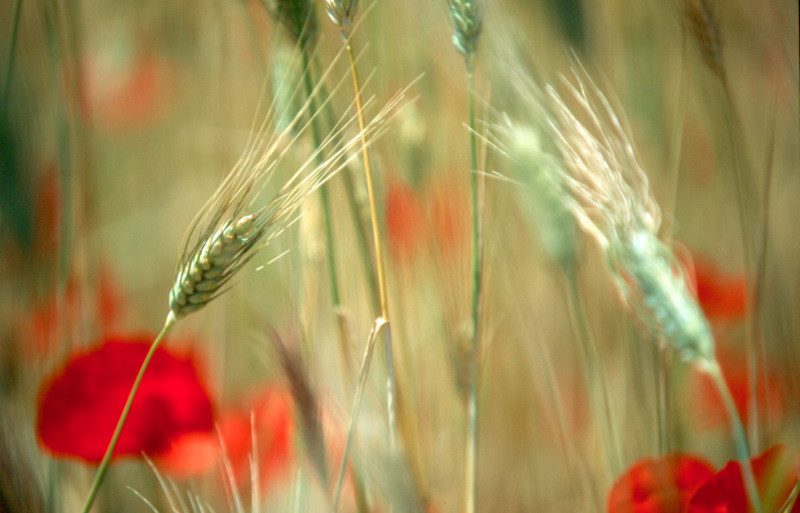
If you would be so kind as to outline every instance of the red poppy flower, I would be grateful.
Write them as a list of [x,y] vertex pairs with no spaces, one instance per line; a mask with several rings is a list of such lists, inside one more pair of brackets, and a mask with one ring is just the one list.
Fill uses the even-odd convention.
[[121,61],[110,55],[95,55],[84,63],[82,69],[84,84],[82,103],[82,113],[88,120],[109,131],[120,131],[128,128],[147,125],[157,119],[169,105],[171,89],[175,81],[175,67],[173,62],[148,52],[135,56],[127,61]]
[[[252,402],[252,407],[243,412],[232,412],[226,415],[220,420],[219,429],[231,467],[238,483],[243,484],[250,481],[242,478],[250,469],[250,458],[253,451],[252,434],[255,432],[259,478],[259,486],[265,491],[271,484],[287,475],[293,457],[292,440],[294,425],[292,414],[292,400],[289,393],[274,387],[269,387]],[[254,419],[251,424],[251,413]]]
[[714,468],[706,461],[691,455],[673,454],[659,459],[643,459],[636,463],[614,483],[608,498],[608,513],[680,513],[685,511],[690,498],[697,488],[714,475]]
[[[783,446],[773,446],[761,455],[751,459],[751,463],[764,513],[777,512],[789,496],[794,486],[800,478],[800,454]],[[747,499],[740,462],[732,461],[699,488],[689,502],[688,513],[752,513],[754,509]],[[800,501],[796,501],[789,513],[800,513]]]
[[[37,425],[37,435],[42,446],[55,456],[73,457],[91,463],[98,463],[103,456],[131,387],[152,341],[152,336],[137,337],[109,337],[98,347],[77,353],[68,360],[65,366],[47,379],[40,392]],[[169,449],[172,442],[185,433],[209,431],[214,427],[212,405],[205,387],[199,380],[192,357],[178,355],[162,347],[157,350],[146,373],[115,451],[114,457],[137,456],[143,453],[158,455]]]
[[452,180],[447,182],[443,181],[433,186],[430,190],[430,214],[434,238],[440,250],[445,256],[456,254],[464,248],[471,235],[470,205],[462,188],[454,184]]
[[34,220],[34,228],[35,232],[33,257],[37,259],[46,258],[54,258],[60,241],[61,215],[61,176],[55,163],[50,163],[43,167],[41,175],[37,180],[35,193],[36,209]]
[[403,260],[411,258],[415,255],[426,231],[427,223],[421,203],[415,191],[405,183],[395,179],[390,182],[386,198],[386,220],[388,237],[392,252],[398,259]]
[[220,451],[219,439],[215,431],[192,432],[181,435],[171,442],[169,450],[156,458],[155,464],[160,472],[169,476],[174,479],[182,479],[204,474],[213,468],[219,459]]
[[698,300],[706,316],[713,321],[734,321],[742,319],[746,314],[748,307],[747,284],[743,274],[725,274],[711,261],[702,257],[694,255],[690,258],[694,261],[690,268],[694,270],[694,288]]
[[[116,331],[122,318],[124,310],[122,296],[113,277],[113,271],[105,264],[101,262],[93,298],[89,302],[83,301],[87,298],[83,293],[85,287],[74,274],[68,279],[60,296],[56,290],[52,290],[49,296],[37,302],[28,314],[20,315],[17,326],[19,339],[25,342],[21,352],[28,358],[45,356],[63,340],[63,333],[72,332],[75,326],[79,325],[86,311],[90,311],[89,316],[94,316],[101,334],[107,334]],[[92,302],[93,310],[88,309],[86,303]]]
[[[710,428],[716,425],[729,423],[728,414],[713,382],[707,374],[698,371],[693,374],[692,390],[698,391],[692,396],[691,409],[701,428]],[[729,349],[717,349],[717,357],[725,379],[735,403],[739,415],[746,426],[748,422],[750,410],[750,382],[746,360],[740,354],[735,354]],[[759,385],[757,389],[757,405],[760,418],[768,418],[779,422],[785,414],[785,402],[778,376],[769,373],[768,367],[766,375],[759,375]]]

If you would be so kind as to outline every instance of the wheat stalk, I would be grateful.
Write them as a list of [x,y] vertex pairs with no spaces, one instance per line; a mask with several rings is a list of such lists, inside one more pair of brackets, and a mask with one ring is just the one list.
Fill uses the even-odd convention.
[[[304,199],[356,156],[351,150],[356,144],[366,145],[383,132],[387,121],[404,97],[405,90],[390,100],[366,126],[359,109],[359,129],[356,135],[338,145],[339,138],[353,127],[356,115],[348,112],[339,120],[325,139],[322,147],[317,149],[296,167],[294,172],[275,195],[263,206],[259,207],[258,202],[265,186],[278,169],[285,165],[294,144],[309,127],[310,121],[300,124],[313,97],[309,97],[287,126],[278,134],[269,134],[271,122],[276,114],[273,102],[258,130],[253,131],[246,151],[190,225],[187,231],[169,295],[169,311],[164,326],[152,345],[138,373],[104,456],[99,466],[84,505],[83,512],[88,512],[102,483],[116,445],[145,372],[155,351],[173,324],[179,319],[202,308],[228,290],[231,280],[257,253],[293,222]],[[312,165],[318,152],[331,145],[338,143],[320,165]],[[332,69],[333,63],[322,79]],[[317,85],[315,94],[321,90]]]
[[[750,453],[743,427],[714,353],[713,333],[696,299],[691,295],[674,256],[670,250],[657,236],[660,220],[660,211],[652,196],[646,175],[636,156],[629,127],[625,119],[617,116],[609,101],[581,67],[575,71],[576,85],[566,83],[569,94],[578,106],[574,112],[552,86],[547,86],[540,97],[552,107],[544,112],[559,150],[570,172],[566,181],[569,193],[565,202],[583,229],[597,241],[603,250],[621,297],[647,329],[659,336],[666,346],[710,376],[720,393],[732,422],[732,432],[738,458],[742,465],[747,493],[759,513],[761,508],[750,459]],[[584,116],[589,121],[581,122],[578,115]]]
[[464,477],[465,481],[464,491],[465,511],[472,513],[476,510],[477,496],[477,446],[478,428],[477,395],[480,307],[482,295],[482,244],[481,221],[482,217],[478,177],[475,111],[475,98],[474,61],[483,24],[484,10],[484,0],[448,0],[449,11],[454,30],[452,40],[457,51],[464,56],[468,80],[469,111],[468,124],[470,147],[470,179],[472,214],[472,252],[471,273],[472,277],[470,345],[466,371],[468,384],[466,402],[467,415]]

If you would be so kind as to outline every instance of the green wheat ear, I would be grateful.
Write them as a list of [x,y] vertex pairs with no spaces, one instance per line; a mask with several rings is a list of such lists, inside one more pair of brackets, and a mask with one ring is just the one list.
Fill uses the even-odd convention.
[[358,10],[359,4],[359,0],[325,0],[326,10],[331,20],[341,29],[343,34],[349,35],[353,26],[353,20]]
[[215,232],[177,273],[174,285],[169,294],[169,306],[176,318],[180,318],[203,307],[217,295],[236,270],[239,262],[244,259],[247,252],[260,237],[258,230],[252,230],[256,216],[251,214],[240,218],[234,222],[228,222]]
[[452,39],[455,47],[465,58],[468,69],[472,70],[472,62],[477,51],[478,41],[482,30],[484,9],[484,0],[448,0],[448,5],[451,19],[454,27],[454,31]]

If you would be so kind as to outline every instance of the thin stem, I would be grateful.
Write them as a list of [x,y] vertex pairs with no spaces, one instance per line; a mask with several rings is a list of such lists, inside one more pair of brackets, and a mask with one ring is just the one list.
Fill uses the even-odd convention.
[[[341,304],[338,281],[336,271],[335,253],[333,247],[333,238],[330,202],[327,182],[320,187],[325,224],[325,232],[327,252],[327,261],[331,291],[332,304],[336,308]],[[313,143],[316,149],[321,148],[321,138],[316,113],[317,109],[316,102],[313,97],[314,89],[311,73],[310,60],[307,47],[303,45],[302,52],[303,64],[304,84],[309,103],[309,113],[311,120],[311,128]],[[315,158],[317,165],[322,165],[324,161],[324,156],[321,151],[316,151]]]
[[606,376],[602,369],[600,357],[593,337],[589,327],[587,311],[580,290],[577,273],[574,264],[570,264],[564,271],[568,284],[568,298],[570,315],[581,349],[584,365],[587,375],[587,386],[589,390],[591,405],[594,415],[603,425],[603,443],[612,475],[616,475],[622,470],[622,456],[617,440],[616,432],[611,411],[609,389]]
[[145,373],[156,350],[159,346],[162,340],[176,320],[173,314],[170,312],[161,331],[151,345],[140,368],[139,372],[131,388],[130,392],[108,446],[104,456],[100,463],[96,472],[95,477],[82,510],[83,513],[88,513],[94,501],[102,483],[106,473],[115,448],[132,406],[134,400]]
[[345,444],[338,474],[333,506],[333,512],[338,511],[338,507],[349,458],[349,454],[356,423],[364,390],[377,335],[380,330],[388,328],[388,323],[383,319],[380,318],[376,320],[369,337],[365,348],[360,371],[358,383],[353,400]]
[[353,81],[359,126],[361,133],[362,150],[372,226],[374,241],[374,247],[377,266],[377,275],[380,300],[381,316],[389,322],[388,303],[385,270],[383,259],[383,247],[372,173],[370,157],[368,151],[358,75],[356,69],[352,47],[348,39],[346,45]]
[[471,327],[471,345],[468,364],[468,387],[465,458],[465,512],[474,513],[476,509],[477,495],[477,447],[478,429],[477,396],[480,306],[482,279],[481,280],[482,260],[481,206],[479,200],[479,187],[477,167],[477,153],[475,111],[474,74],[468,65],[469,103],[470,176],[472,211],[472,259],[471,272],[472,276]]
[[780,513],[791,513],[794,506],[800,495],[800,478],[793,488],[789,496],[780,510]]
[[[368,289],[370,296],[370,300],[376,311],[380,309],[380,296],[377,285],[377,275],[374,262],[372,259],[369,247],[367,222],[362,214],[362,207],[355,193],[356,188],[350,166],[346,167],[342,174],[347,201],[356,232],[359,254],[362,260],[368,280]],[[327,124],[332,125],[336,117],[332,111],[333,107],[330,102],[325,102],[324,107]],[[321,91],[322,96],[327,98],[328,94],[323,85]]]
[[6,65],[3,76],[2,103],[0,103],[1,114],[5,114],[7,109],[10,89],[10,85],[13,68],[21,10],[22,0],[15,0],[13,9],[11,27],[7,52]]
[[[748,167],[741,127],[727,79],[723,75],[722,86],[724,91],[725,107],[724,105],[726,131],[733,156],[734,179],[742,241],[748,298],[755,298],[756,272],[753,253],[756,241],[751,222],[755,223],[756,216],[761,214],[761,206],[757,203],[759,199],[751,176],[747,173]],[[749,402],[751,412],[749,426],[750,442],[755,449],[759,438],[757,385],[758,381],[758,359],[760,352],[760,335],[757,331],[752,308],[746,313],[745,326],[748,367],[748,377],[750,385]]]
[[[325,183],[319,188],[323,211],[326,246],[326,258],[331,297],[331,301],[337,320],[340,348],[345,365],[350,367],[349,339],[345,321],[341,313],[341,299],[338,280],[332,222],[332,215],[329,192],[329,184]],[[313,143],[316,150],[315,157],[318,166],[322,166],[325,158],[321,150],[321,139],[316,102],[314,98],[314,89],[309,52],[307,46],[303,44],[302,49],[304,84],[309,103],[309,113],[311,121],[311,128]]]
[[705,362],[701,367],[711,378],[722,400],[731,423],[732,435],[736,453],[741,465],[747,494],[755,508],[756,513],[762,513],[762,507],[757,488],[752,467],[750,461],[750,453],[745,432],[735,404],[718,362],[714,360],[713,362]]
[[362,147],[374,242],[375,257],[380,301],[381,317],[386,323],[384,338],[384,345],[387,380],[387,401],[390,444],[394,450],[398,445],[396,390],[390,322],[382,240],[370,160],[367,145],[365,127],[359,82],[352,47],[348,38],[344,41],[349,60],[353,82]]
[[658,449],[660,455],[665,455],[669,453],[671,448],[670,439],[670,406],[669,391],[670,383],[668,358],[664,351],[657,349],[654,353],[655,360],[654,366],[656,385],[656,402],[658,433]]

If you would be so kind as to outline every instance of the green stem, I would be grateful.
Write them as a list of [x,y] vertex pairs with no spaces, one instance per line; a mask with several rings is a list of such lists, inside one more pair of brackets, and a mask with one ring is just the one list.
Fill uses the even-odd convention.
[[108,446],[104,456],[99,465],[82,510],[83,513],[88,513],[92,505],[101,486],[111,460],[115,448],[131,409],[132,405],[145,373],[156,350],[159,346],[162,340],[176,320],[172,312],[170,312],[161,331],[151,345],[148,351],[132,386],[130,392]]
[[21,10],[22,0],[15,0],[13,8],[11,27],[11,31],[9,39],[5,71],[3,75],[2,103],[0,103],[1,114],[6,114],[10,90],[10,85],[13,68]]
[[[336,267],[332,222],[328,185],[326,182],[320,189],[322,204],[323,208],[327,254],[327,262],[331,291],[331,297],[334,308],[338,308],[341,303]],[[304,84],[309,104],[309,113],[311,120],[311,127],[313,143],[317,151],[315,157],[317,165],[322,165],[324,161],[324,156],[320,150],[321,146],[321,138],[318,123],[316,102],[313,96],[314,92],[310,61],[307,48],[304,44],[302,49]]]
[[[351,364],[349,339],[345,321],[342,316],[341,299],[339,287],[334,243],[332,214],[329,191],[329,184],[325,182],[320,189],[320,194],[323,211],[326,246],[326,258],[331,297],[331,301],[336,317],[339,339],[340,349],[345,366],[349,368]],[[322,152],[322,146],[316,102],[314,96],[314,88],[312,76],[311,61],[307,47],[303,45],[302,49],[304,84],[309,104],[309,111],[313,143],[316,150],[315,159],[318,166],[323,165],[325,157]]]
[[378,334],[381,329],[387,329],[388,325],[384,319],[380,318],[376,320],[368,339],[364,352],[360,370],[358,383],[355,391],[342,457],[338,474],[333,506],[333,513],[337,512],[349,459],[349,454],[362,399],[363,391],[365,387],[375,343]]
[[481,209],[479,205],[475,111],[474,75],[468,65],[469,89],[469,129],[470,151],[470,177],[472,212],[472,261],[471,270],[472,276],[471,325],[471,345],[468,364],[468,384],[465,465],[465,512],[474,513],[476,509],[477,495],[477,446],[478,430],[477,395],[479,340],[479,327],[480,313],[482,257],[481,244],[482,239],[481,226]]
[[353,82],[359,128],[361,133],[361,142],[372,225],[374,247],[381,312],[381,318],[386,321],[384,340],[385,361],[387,378],[387,400],[390,446],[395,450],[398,446],[396,386],[389,312],[388,305],[388,298],[381,232],[369,153],[367,149],[365,127],[359,82],[352,47],[348,37],[345,44],[350,66]]
[[732,435],[736,453],[742,469],[747,494],[757,513],[762,513],[762,508],[750,459],[750,452],[745,431],[739,416],[738,411],[727,384],[724,379],[719,363],[715,360],[711,362],[705,362],[701,367],[711,378],[721,398],[728,414],[731,424]]
[[568,307],[573,326],[581,348],[584,366],[587,376],[587,384],[589,391],[591,406],[594,416],[604,425],[603,438],[604,448],[612,475],[616,475],[622,470],[622,456],[618,443],[611,410],[608,382],[602,369],[600,357],[593,337],[589,327],[587,310],[583,300],[578,282],[577,272],[573,262],[564,271],[568,284]]
[[[748,298],[752,301],[756,296],[757,285],[753,251],[756,251],[754,228],[757,217],[762,215],[762,206],[758,204],[759,198],[752,177],[748,172],[749,168],[745,150],[745,142],[742,134],[740,121],[735,108],[732,95],[726,77],[722,76],[725,103],[724,109],[728,142],[732,152],[735,190],[737,199],[739,220],[741,232]],[[745,316],[745,328],[748,366],[749,393],[749,413],[750,443],[756,448],[759,438],[758,399],[757,389],[758,385],[758,359],[761,352],[760,334],[756,330],[752,306]]]
[[[376,311],[380,309],[380,296],[377,285],[378,281],[374,263],[369,248],[368,222],[362,214],[363,208],[355,194],[356,188],[353,178],[353,170],[348,164],[342,173],[347,202],[354,225],[358,245],[358,249],[367,277],[370,300]],[[332,127],[336,118],[331,102],[325,102],[323,108],[326,115],[325,122]],[[329,97],[326,89],[321,85],[321,93],[322,97]],[[341,143],[340,138],[335,135],[336,146]]]

